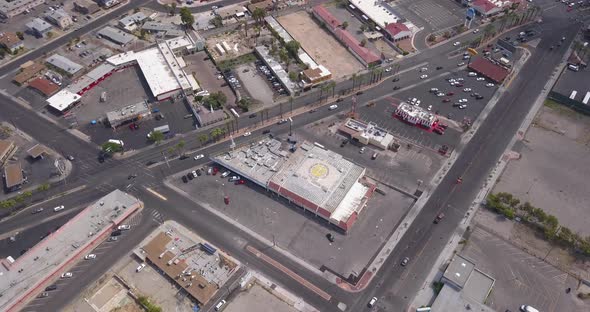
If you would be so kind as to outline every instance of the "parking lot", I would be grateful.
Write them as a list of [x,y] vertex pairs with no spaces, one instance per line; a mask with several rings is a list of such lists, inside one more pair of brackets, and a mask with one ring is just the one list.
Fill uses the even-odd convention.
[[219,91],[226,95],[228,104],[232,104],[235,103],[236,99],[235,95],[226,82],[220,75],[221,74],[217,69],[211,60],[209,60],[207,54],[203,51],[194,54],[183,56],[183,57],[188,67],[184,70],[188,73],[195,73],[195,76],[199,83],[202,89],[207,91],[210,93],[219,92]]
[[423,27],[437,30],[454,26],[459,24],[464,20],[466,8],[462,7],[460,3],[453,1],[420,0],[416,1],[412,0],[396,0],[391,3],[394,11],[399,16],[407,19],[419,28]]
[[[188,194],[199,194],[191,199],[205,206],[210,206],[236,221],[317,268],[325,268],[347,278],[350,274],[358,275],[391,234],[405,214],[414,203],[414,199],[390,188],[383,186],[386,195],[376,194],[370,199],[354,225],[347,235],[342,234],[324,220],[300,208],[248,181],[244,184],[234,184],[218,174],[214,176],[204,174],[185,183],[181,182],[181,174],[173,176],[172,181],[176,186]],[[329,232],[335,236],[332,244],[326,237]],[[229,204],[224,204],[224,196],[229,196]]]
[[274,102],[274,91],[270,88],[265,75],[258,70],[255,64],[243,64],[245,65],[238,66],[235,71],[245,90],[247,90],[250,96],[259,105],[254,105],[250,110],[254,111],[264,107],[271,107]]
[[554,312],[561,311],[579,311],[576,306],[575,290],[566,295],[565,289],[569,287],[576,289],[577,281],[566,273],[558,269],[538,258],[530,255],[495,235],[477,226],[471,234],[465,247],[461,254],[474,261],[478,269],[492,276],[496,281],[489,297],[486,303],[497,311],[518,311],[519,307],[524,304],[533,306],[540,311]]

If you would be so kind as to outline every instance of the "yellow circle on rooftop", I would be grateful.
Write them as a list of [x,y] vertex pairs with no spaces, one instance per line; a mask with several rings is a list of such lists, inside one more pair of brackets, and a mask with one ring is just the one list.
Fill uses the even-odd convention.
[[314,164],[310,169],[310,174],[314,177],[319,178],[323,178],[327,176],[329,170],[328,167],[322,164]]

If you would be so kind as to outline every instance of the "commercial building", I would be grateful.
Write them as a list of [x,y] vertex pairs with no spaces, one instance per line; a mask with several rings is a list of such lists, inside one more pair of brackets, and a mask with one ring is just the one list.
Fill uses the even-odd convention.
[[46,97],[49,97],[55,94],[60,88],[58,85],[49,80],[44,78],[39,77],[34,79],[29,82],[29,87],[36,90]]
[[13,81],[19,85],[23,85],[39,75],[42,71],[46,69],[45,65],[40,63],[29,61],[21,66],[20,72],[14,76]]
[[439,121],[435,114],[425,110],[419,106],[415,106],[405,102],[401,102],[398,106],[394,113],[394,117],[404,121],[411,124],[420,126],[429,129],[434,128]]
[[131,15],[125,17],[119,20],[118,23],[120,27],[130,32],[136,29],[137,29],[138,25],[140,25],[148,18],[145,14],[141,12],[138,12]]
[[379,1],[371,0],[349,0],[349,9],[356,10],[360,11],[362,19],[366,21],[372,20],[376,25],[382,29],[384,29],[387,24],[397,23],[401,20],[399,18],[392,9],[390,5],[384,1],[378,0]]
[[[13,163],[5,165],[3,177],[5,182],[5,187],[7,191],[11,192],[20,189],[25,182],[26,182],[26,178],[22,169],[20,162],[15,162],[17,163]],[[0,273],[2,268],[0,266]],[[0,301],[1,303],[1,296]]]
[[47,99],[48,106],[59,112],[63,113],[71,108],[81,100],[81,96],[66,89],[63,89],[51,97]]
[[360,42],[351,34],[346,30],[341,27],[342,23],[324,7],[322,5],[318,5],[312,8],[312,14],[321,22],[325,24],[327,29],[338,39],[341,44],[348,48],[349,52],[359,60],[363,65],[367,66],[380,63],[382,58],[368,48],[361,46]]
[[0,140],[0,167],[2,167],[7,160],[15,153],[18,148],[14,142],[15,141],[7,140]]
[[43,37],[53,29],[51,25],[45,21],[39,18],[34,18],[32,21],[26,24],[27,31],[33,35],[37,37]]
[[384,129],[371,122],[367,123],[361,122],[361,121],[349,118],[338,127],[339,131],[348,134],[351,139],[365,145],[372,145],[382,149],[389,149],[394,142],[394,137]]
[[47,147],[41,144],[35,144],[35,145],[27,150],[27,155],[28,155],[33,159],[43,159],[45,155],[46,157],[50,152]]
[[20,49],[24,47],[23,42],[16,34],[17,33],[7,32],[1,32],[0,35],[0,48],[4,48],[10,52],[11,53],[15,53]]
[[101,38],[105,38],[121,46],[125,46],[131,42],[136,38],[135,36],[118,29],[116,29],[110,26],[106,26],[99,31],[98,34]]
[[65,57],[58,54],[54,54],[46,59],[46,64],[59,72],[71,77],[79,74],[84,67],[80,64],[76,63]]
[[177,37],[182,36],[186,33],[182,28],[182,26],[174,24],[151,21],[147,21],[140,27],[144,30],[150,33],[155,34],[162,37]]
[[15,312],[21,309],[48,285],[59,279],[60,275],[90,252],[110,235],[112,230],[122,223],[126,218],[143,207],[143,203],[136,198],[119,190],[115,190],[100,199],[83,210],[58,229],[50,234],[27,252],[16,259],[10,256],[1,260],[0,271],[0,310],[7,312]]
[[190,36],[186,36],[158,42],[155,47],[136,52],[131,51],[122,53],[108,58],[106,62],[111,65],[117,68],[124,68],[130,66],[138,65],[149,87],[152,94],[157,100],[161,101],[177,95],[183,92],[189,94],[191,94],[201,89],[195,78],[192,74],[187,74],[182,68],[187,66],[181,56],[176,56],[196,50],[196,44]]
[[477,57],[470,62],[468,66],[470,69],[491,80],[497,83],[503,82],[510,72],[508,69],[502,66],[498,63],[483,57]]
[[271,0],[265,0],[261,1],[250,1],[250,4],[246,5],[251,14],[252,13],[258,8],[262,9],[266,11],[270,11],[272,10],[274,6],[274,2]]
[[[154,266],[173,283],[174,283],[202,306],[207,304],[239,269],[239,264],[231,257],[179,225],[161,230],[141,243],[141,249],[134,252],[136,256]],[[165,228],[171,223],[166,223]]]
[[73,25],[73,21],[70,15],[64,10],[60,8],[56,10],[50,11],[45,14],[45,19],[51,23],[62,29],[66,29]]
[[464,312],[473,311],[491,312],[495,310],[485,305],[487,299],[495,283],[495,279],[483,272],[477,269],[475,263],[468,259],[460,255],[455,255],[449,264],[441,279],[444,285],[431,307],[432,311],[451,312],[466,311]]
[[129,105],[120,109],[106,113],[106,117],[109,124],[113,129],[115,129],[120,126],[148,117],[150,114],[150,110],[146,102],[140,102],[133,105]]
[[101,9],[100,8],[96,2],[88,0],[77,0],[75,1],[74,2],[74,10],[82,14],[86,15],[93,14],[99,11]]
[[23,13],[24,12],[33,9],[37,6],[41,4],[45,3],[45,0],[0,0],[0,14],[6,18],[10,18]]
[[198,124],[200,127],[204,127],[224,120],[228,118],[228,117],[224,110],[220,109],[221,110],[215,110],[199,109],[197,112],[196,117]]
[[344,232],[350,230],[376,187],[362,179],[366,169],[316,143],[303,142],[299,144],[283,142],[266,138],[236,148],[230,151],[212,157],[212,160],[229,169],[269,191],[271,191],[336,226]]
[[385,26],[385,30],[387,34],[389,39],[392,41],[398,41],[411,38],[412,33],[410,30],[405,24],[401,23],[391,23],[393,24],[388,24]]
[[248,9],[240,4],[233,4],[235,5],[230,5],[220,8],[216,10],[216,15],[222,18],[222,20],[228,20],[234,18],[243,18],[248,10]]
[[505,7],[509,7],[512,5],[512,1],[492,0],[476,0],[471,3],[471,7],[475,10],[477,14],[486,17],[494,15],[499,13],[503,11]]

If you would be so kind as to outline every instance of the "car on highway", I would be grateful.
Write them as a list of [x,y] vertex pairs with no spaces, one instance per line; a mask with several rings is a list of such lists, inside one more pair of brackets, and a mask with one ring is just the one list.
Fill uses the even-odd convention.
[[204,155],[203,154],[199,154],[199,155],[194,156],[194,160],[198,160],[204,158]]
[[369,308],[375,307],[374,306],[378,300],[378,298],[377,297],[373,297],[368,303],[369,304],[367,304]]
[[55,212],[60,211],[65,209],[64,205],[59,205],[61,206],[58,206],[53,209]]
[[444,213],[439,213],[436,217],[433,222],[436,224],[438,224],[444,217],[445,216]]
[[44,208],[38,208],[33,210],[32,209],[31,214],[36,214],[40,213],[44,211]]
[[532,307],[533,306],[526,305],[522,305],[520,308],[521,311],[524,312],[540,312],[537,309]]
[[401,88],[399,86],[395,86],[394,85],[393,90],[398,90]]
[[338,108],[339,107],[335,104],[331,105],[330,105],[328,109],[330,110],[334,110]]
[[410,258],[409,260],[409,257],[405,257],[401,262],[401,264],[400,262],[401,266],[406,266],[409,262]]
[[61,277],[62,278],[72,278],[73,276],[74,275],[70,272],[66,272],[62,274]]
[[89,254],[84,257],[85,260],[89,260],[96,259],[97,255],[96,257],[96,254]]
[[486,87],[493,87],[496,85],[492,83],[488,83],[487,82]]
[[424,79],[428,78],[428,75],[424,74],[420,76],[420,79]]
[[130,225],[125,224],[118,226],[118,228],[116,229],[121,230],[130,230]]
[[461,44],[458,40],[457,42],[455,42],[454,41],[453,46],[459,46]]
[[253,133],[249,132],[245,132],[243,135],[243,137],[247,137],[251,135]]
[[392,82],[398,82],[400,80],[399,77],[396,77],[392,79]]

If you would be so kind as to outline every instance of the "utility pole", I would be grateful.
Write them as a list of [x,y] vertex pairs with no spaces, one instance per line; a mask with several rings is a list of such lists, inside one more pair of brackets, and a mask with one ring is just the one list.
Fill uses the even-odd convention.
[[292,117],[293,111],[293,97],[291,96],[289,100],[290,102],[290,107],[291,113],[290,113]]
[[282,102],[279,103],[280,111],[280,116],[282,120],[283,117]]

